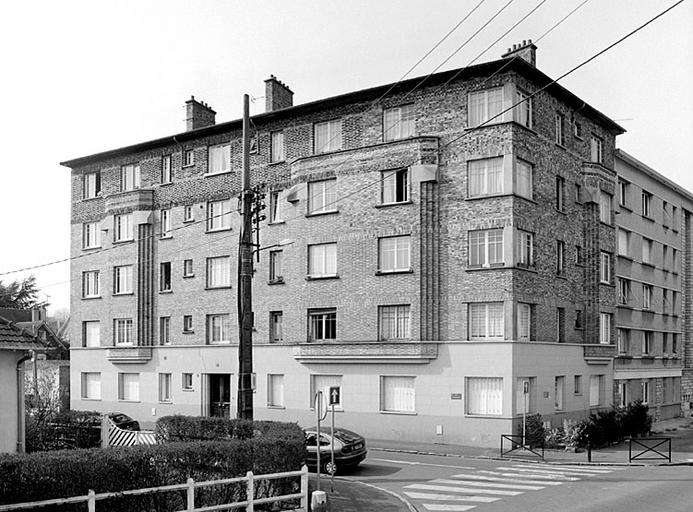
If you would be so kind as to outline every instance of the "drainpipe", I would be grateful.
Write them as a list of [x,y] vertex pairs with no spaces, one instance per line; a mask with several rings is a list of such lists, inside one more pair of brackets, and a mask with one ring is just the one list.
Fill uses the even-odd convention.
[[32,358],[31,353],[28,353],[18,360],[16,369],[17,373],[17,453],[25,453],[25,441],[24,437],[25,431],[25,415],[24,392],[24,362]]

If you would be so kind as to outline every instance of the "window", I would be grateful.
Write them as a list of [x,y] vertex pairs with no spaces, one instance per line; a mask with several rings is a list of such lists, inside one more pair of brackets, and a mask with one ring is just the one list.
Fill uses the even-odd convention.
[[646,405],[650,402],[651,397],[650,396],[650,384],[649,380],[642,380],[642,403]]
[[604,284],[611,284],[611,254],[606,252],[602,251],[600,257],[600,282]]
[[628,257],[629,255],[630,236],[630,232],[619,228],[618,233],[618,253],[619,255]]
[[167,403],[172,401],[171,379],[172,375],[169,373],[159,373],[159,401],[162,402]]
[[557,175],[556,179],[555,192],[555,199],[556,201],[555,206],[558,211],[565,211],[565,191],[564,193],[565,185],[565,179]]
[[529,199],[533,199],[533,175],[532,166],[529,164],[520,160],[516,160],[515,163],[516,189],[516,194]]
[[336,179],[329,179],[320,181],[308,182],[308,213],[313,214],[337,211],[335,206],[336,198]]
[[221,200],[217,201],[208,202],[207,231],[213,231],[225,230],[231,228],[231,200]]
[[530,339],[531,331],[531,304],[519,303],[518,306],[518,339],[527,341]]
[[575,375],[574,378],[574,395],[581,395],[582,393],[582,375]]
[[612,315],[608,313],[600,313],[600,344],[611,344],[611,333]]
[[194,220],[193,206],[191,205],[185,205],[184,208],[184,216],[183,221],[186,222],[190,222]]
[[97,269],[93,271],[86,271],[82,273],[82,298],[89,298],[100,297],[100,273]]
[[642,344],[642,355],[650,355],[652,354],[654,339],[654,331],[643,331]]
[[384,412],[415,413],[415,377],[403,376],[380,376],[380,410]]
[[171,219],[171,209],[164,209],[160,211],[160,230],[161,230],[160,234],[161,238],[167,238],[172,236]]
[[181,386],[183,391],[189,391],[193,390],[193,374],[191,373],[182,373],[182,384]]
[[669,295],[669,291],[665,288],[663,288],[662,291],[662,313],[664,314],[668,314],[670,310],[670,303],[668,295]]
[[272,283],[276,283],[283,282],[283,274],[282,267],[283,251],[279,250],[274,250],[269,252],[269,281]]
[[514,120],[518,123],[529,128],[532,128],[532,99],[530,95],[519,89],[516,89],[516,103],[517,105],[514,110]]
[[314,154],[324,153],[330,151],[334,151],[342,149],[342,123],[340,119],[314,124]]
[[470,231],[468,234],[469,252],[469,267],[487,267],[503,265],[503,229],[493,229],[491,230]]
[[560,308],[556,308],[556,329],[557,327],[556,336],[556,341],[560,343],[565,342],[565,308]]
[[284,375],[280,374],[267,374],[267,407],[284,407]]
[[627,305],[629,301],[630,297],[631,289],[631,285],[630,280],[622,278],[618,278],[618,303],[621,305]]
[[126,165],[121,167],[120,182],[120,190],[121,192],[134,190],[140,187],[140,166],[131,164],[132,165]]
[[192,315],[184,315],[183,318],[183,332],[186,333],[193,333],[193,319]]
[[630,330],[626,329],[618,328],[617,331],[617,350],[618,354],[628,354],[630,349]]
[[336,338],[337,316],[335,307],[328,309],[314,309],[308,310],[308,329],[309,341],[320,341],[335,340]]
[[503,403],[503,379],[492,377],[466,377],[466,413],[470,415],[501,415]]
[[485,159],[468,161],[468,193],[469,197],[476,197],[503,193],[503,157]]
[[533,234],[523,231],[518,231],[516,241],[516,262],[518,266],[528,267],[534,265],[533,256]]
[[378,268],[379,272],[391,272],[406,271],[410,270],[410,236],[402,236],[381,238],[378,240],[379,246],[379,255]]
[[667,332],[662,332],[662,353],[664,357],[667,357],[669,353],[669,333]]
[[503,110],[503,91],[501,87],[472,92],[468,94],[468,105],[469,127],[476,127],[482,124],[496,120]]
[[598,406],[601,404],[601,400],[604,376],[602,375],[590,375],[590,385],[589,406],[592,407]]
[[582,188],[580,184],[576,183],[575,186],[575,202],[577,203],[581,203],[582,201],[582,196],[581,192]]
[[194,165],[195,161],[194,154],[194,150],[190,149],[189,150],[185,150],[183,154],[183,166],[189,166]]
[[101,246],[101,235],[100,226],[99,222],[93,222],[89,223],[84,223],[82,231],[82,245],[83,249],[97,248]]
[[101,345],[100,340],[100,321],[84,321],[82,324],[83,328],[82,329],[83,341],[82,346],[87,347],[98,347]]
[[628,380],[624,380],[619,382],[619,404],[622,408],[628,405],[628,400],[629,396],[628,391]]
[[100,172],[95,173],[88,173],[83,175],[83,183],[82,198],[84,199],[95,198],[101,193],[101,187]]
[[274,190],[269,192],[269,211],[268,222],[273,223],[281,221],[282,218],[280,208],[280,198],[281,190]]
[[603,140],[599,137],[592,134],[590,144],[590,157],[592,162],[599,163],[603,163]]
[[159,345],[170,345],[170,316],[159,317]]
[[379,306],[379,340],[398,340],[409,339],[410,335],[410,305],[399,305],[395,306]]
[[561,240],[556,240],[556,273],[559,275],[563,275],[565,268],[565,243]]
[[651,309],[652,305],[653,286],[648,284],[643,284],[643,309]]
[[554,386],[554,409],[558,411],[563,410],[564,406],[564,386],[565,376],[556,376]]
[[133,268],[132,265],[126,265],[124,266],[118,266],[114,267],[114,282],[113,294],[129,294],[133,292],[132,285]]
[[194,275],[193,260],[191,259],[185,259],[183,265],[183,277],[193,277]]
[[403,106],[386,109],[383,112],[383,135],[384,141],[390,141],[413,136],[415,132],[415,113],[413,104],[403,105]]
[[678,353],[678,334],[676,333],[672,333],[672,355],[673,357],[677,357]]
[[230,171],[230,144],[221,144],[214,146],[210,146],[208,152],[208,174],[216,174]]
[[313,278],[318,277],[331,277],[337,275],[337,243],[329,243],[325,244],[308,245],[308,276]]
[[628,203],[629,189],[630,183],[619,179],[618,187],[619,185],[619,205],[628,208]]
[[677,253],[678,253],[677,249],[673,248],[672,249],[671,271],[675,273],[678,273],[677,260]]
[[160,292],[171,291],[171,262],[161,262],[160,265]]
[[668,271],[669,269],[668,259],[669,253],[669,246],[665,244],[662,244],[662,267],[664,271]]
[[584,329],[584,314],[583,310],[576,310],[575,313],[575,329],[577,330]]
[[283,340],[283,311],[271,311],[270,314],[270,334],[269,343],[281,343]]
[[554,118],[555,132],[555,140],[556,144],[563,146],[565,145],[564,128],[565,120],[565,116],[560,113],[556,113]]
[[504,335],[504,310],[502,301],[495,303],[469,303],[470,340],[484,340],[492,338],[497,339],[503,339]]
[[336,387],[340,389],[340,403],[335,404],[335,408],[342,409],[342,405],[343,393],[341,393],[342,381],[342,375],[311,375],[311,409],[314,408],[314,403],[313,399],[318,390],[324,393],[328,392],[327,388],[332,387]]
[[171,183],[172,181],[172,155],[163,155],[162,160],[161,178],[160,180],[162,184]]
[[651,212],[652,194],[643,190],[642,193],[642,199],[641,203],[642,211],[642,216],[649,218],[651,218]]
[[229,314],[214,314],[207,316],[207,339],[209,344],[215,344],[230,343],[230,318]]
[[118,400],[123,401],[139,401],[139,373],[118,373]]
[[653,261],[653,256],[654,242],[650,239],[643,237],[642,242],[642,263],[651,265]]
[[394,171],[383,171],[381,174],[382,178],[382,194],[381,199],[383,204],[405,202],[409,201],[409,187],[408,170],[407,168]]
[[612,224],[612,196],[605,192],[601,191],[600,194],[599,210],[600,216],[600,221],[606,224]]
[[284,161],[285,159],[284,133],[281,131],[276,131],[271,133],[271,139],[270,158],[271,162],[277,162]]
[[95,372],[83,372],[81,375],[81,399],[100,400],[101,398],[101,373]]
[[133,239],[133,215],[131,214],[122,214],[114,216],[114,242],[128,241]]
[[217,257],[207,258],[207,273],[206,288],[225,288],[231,286],[231,261],[230,256]]
[[134,341],[133,332],[133,320],[130,318],[123,318],[119,319],[114,319],[114,331],[115,345],[132,345]]
[[582,246],[576,244],[575,249],[575,264],[578,265],[584,265],[584,254]]
[[578,121],[573,120],[573,132],[575,137],[579,139],[582,139],[582,132],[583,134],[582,128],[582,124]]

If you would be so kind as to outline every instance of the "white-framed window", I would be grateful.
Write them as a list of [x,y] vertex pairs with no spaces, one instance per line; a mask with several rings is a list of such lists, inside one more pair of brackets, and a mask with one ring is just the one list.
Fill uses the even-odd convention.
[[589,406],[592,407],[598,406],[601,404],[602,394],[602,390],[604,386],[604,375],[590,375],[590,383]]
[[81,399],[97,400],[101,400],[101,373],[97,372],[81,372]]
[[608,313],[600,313],[600,344],[611,344],[611,335],[612,315]]
[[283,282],[283,271],[282,267],[283,251],[281,250],[273,250],[269,252],[269,281],[275,283],[279,282]]
[[84,271],[82,274],[82,298],[89,298],[100,297],[100,271],[96,270],[89,271]]
[[382,191],[381,198],[382,204],[399,203],[409,201],[409,172],[407,168],[404,169],[383,171],[381,173]]
[[652,208],[651,209],[652,199],[652,195],[648,192],[643,190],[641,198],[641,212],[643,217],[651,218]]
[[574,375],[574,395],[581,395],[582,393],[582,375]]
[[518,303],[518,339],[527,341],[530,340],[531,332],[531,305],[526,303]]
[[171,209],[162,209],[160,212],[160,234],[161,238],[167,238],[172,236]]
[[532,104],[533,98],[527,93],[519,89],[516,89],[516,102],[517,106],[514,109],[514,120],[518,123],[529,128],[532,128]]
[[116,346],[121,345],[131,345],[134,343],[133,322],[133,318],[120,318],[118,319],[114,319],[114,341]]
[[139,164],[132,164],[128,165],[121,166],[120,183],[120,190],[121,192],[134,190],[140,187],[141,183],[140,176],[140,168]]
[[85,199],[94,198],[98,196],[101,191],[101,187],[100,172],[96,172],[94,173],[87,173],[83,175],[83,183],[82,198]]
[[329,277],[337,275],[337,243],[327,243],[323,244],[308,245],[308,276],[313,278],[318,277]]
[[630,232],[623,229],[618,229],[618,254],[622,256],[629,256],[630,236]]
[[211,201],[208,203],[207,222],[207,231],[213,231],[226,230],[231,228],[231,202],[230,198],[225,200]]
[[617,350],[618,354],[628,354],[630,349],[630,330],[628,329],[619,328],[617,331]]
[[190,222],[194,220],[194,215],[193,206],[191,205],[185,205],[184,208],[183,222]]
[[416,409],[415,390],[415,377],[411,376],[380,376],[380,411],[385,412],[415,413]]
[[533,199],[533,169],[531,164],[518,159],[515,159],[515,165],[516,189],[515,191],[517,195],[530,199]]
[[642,339],[642,345],[641,347],[642,355],[651,355],[652,353],[654,341],[654,331],[642,331],[643,334]]
[[100,340],[101,336],[100,321],[84,321],[82,325],[83,325],[82,333],[83,335],[83,341],[82,346],[87,347],[98,347],[102,344]]
[[379,306],[378,310],[379,316],[379,340],[398,340],[409,339],[410,335],[410,305],[395,305],[391,306]]
[[342,123],[341,119],[338,119],[314,124],[314,153],[316,154],[339,150],[342,149]]
[[592,162],[599,163],[603,163],[603,139],[593,134],[590,140],[590,157]]
[[503,406],[503,378],[499,377],[465,377],[466,399],[466,414],[471,415],[501,415]]
[[285,160],[285,149],[284,140],[285,140],[283,131],[275,131],[271,133],[271,139],[270,158],[271,162],[279,162]]
[[501,194],[504,192],[503,181],[503,157],[498,157],[468,161],[468,197],[477,197],[489,195]]
[[159,402],[168,403],[172,402],[172,373],[159,373]]
[[185,391],[192,391],[193,389],[193,373],[189,373],[185,372],[187,373],[182,373],[181,380],[181,389]]
[[283,340],[283,311],[270,311],[270,332],[269,343],[281,343]]
[[500,266],[504,264],[503,251],[503,229],[492,229],[488,230],[468,231],[469,257],[469,267],[483,267]]
[[230,171],[230,144],[218,144],[220,145],[210,146],[208,150],[208,174],[216,174],[228,172]]
[[310,404],[312,410],[314,407],[314,398],[317,391],[323,391],[323,393],[327,393],[327,388],[331,387],[335,387],[339,388],[340,402],[335,404],[335,408],[341,410],[343,406],[342,379],[342,375],[316,375],[311,375]]
[[491,303],[469,303],[469,327],[471,340],[504,339],[504,307],[502,302],[493,302]]
[[385,237],[378,239],[378,272],[389,272],[410,271],[410,246],[411,238],[408,234],[404,236]]
[[654,244],[653,240],[643,237],[642,242],[642,263],[648,264],[652,264],[653,260],[653,254]]
[[172,155],[163,155],[162,158],[162,164],[160,180],[162,184],[172,183]]
[[127,214],[122,214],[114,215],[114,242],[117,242],[133,240],[134,236],[133,231],[133,216],[131,212]]
[[533,234],[525,231],[517,230],[516,247],[516,261],[517,265],[525,267],[533,266],[534,262],[533,258],[534,254],[533,249]]
[[190,166],[194,165],[195,161],[195,155],[194,150],[190,149],[183,151],[183,166]]
[[642,305],[643,309],[652,309],[652,304],[653,286],[648,284],[643,284],[642,291],[643,297],[643,301]]
[[620,305],[627,305],[629,301],[631,293],[631,287],[630,280],[623,278],[618,278],[618,300]]
[[101,239],[100,222],[91,222],[89,223],[84,223],[82,227],[82,249],[88,249],[97,248],[101,246]]
[[602,251],[600,255],[600,282],[606,284],[611,284],[611,254],[606,252]]
[[192,333],[194,332],[193,327],[193,316],[191,315],[184,315],[183,318],[183,332],[186,333]]
[[503,109],[503,91],[502,87],[498,87],[479,91],[470,92],[468,95],[468,107],[469,127],[476,127],[485,123],[501,121],[499,117]]
[[159,345],[170,345],[170,320],[171,320],[169,316],[164,316],[159,318]]
[[600,201],[599,205],[600,221],[606,224],[612,224],[611,216],[612,210],[612,196],[604,191],[600,191]]
[[390,108],[383,111],[383,135],[384,141],[390,141],[404,138],[411,137],[415,134],[415,115],[414,104],[408,104],[402,106]]
[[220,256],[207,258],[207,271],[206,288],[225,288],[231,286],[231,261],[230,256]]
[[556,112],[554,117],[555,135],[555,143],[564,147],[565,143],[565,136],[564,131],[565,121],[565,117],[563,114]]
[[284,407],[284,374],[267,374],[267,407]]
[[630,183],[623,180],[619,180],[618,187],[619,185],[619,205],[628,208],[629,198],[629,193]]
[[230,314],[213,314],[211,315],[207,315],[207,339],[209,344],[221,344],[230,343],[231,339],[230,318]]
[[336,204],[336,179],[330,179],[326,180],[308,182],[308,213],[313,214],[337,211]]
[[118,373],[118,401],[139,401],[139,383],[140,373]]
[[308,309],[308,317],[309,341],[327,341],[336,339],[337,323],[337,315],[336,308],[327,308],[325,309]]
[[193,277],[194,275],[194,271],[193,260],[191,259],[185,259],[183,263],[183,277]]
[[554,410],[560,411],[564,409],[564,392],[565,376],[556,376],[554,386]]
[[556,240],[556,273],[561,276],[565,270],[565,242],[561,240]]
[[268,223],[274,223],[278,222],[282,220],[281,203],[281,190],[273,190],[269,192],[269,208]]
[[646,405],[650,402],[651,398],[650,391],[650,384],[649,380],[643,378],[642,383],[642,403]]
[[133,293],[132,281],[133,281],[133,265],[124,265],[122,266],[115,266],[113,276],[113,294],[117,295],[120,294],[128,294]]

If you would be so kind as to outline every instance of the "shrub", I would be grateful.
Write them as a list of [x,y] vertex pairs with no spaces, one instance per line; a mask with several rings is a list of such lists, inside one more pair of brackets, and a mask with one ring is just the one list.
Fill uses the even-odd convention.
[[586,431],[589,420],[583,420],[577,421],[568,419],[565,425],[564,441],[566,445],[575,448],[581,448],[587,445]]
[[648,413],[649,408],[640,401],[636,401],[628,404],[626,407],[619,408],[622,435],[625,437],[635,437],[648,435],[650,433],[652,424],[652,418]]
[[545,430],[545,448],[558,448],[563,446],[566,444],[565,439],[565,433],[563,428],[559,426],[554,428]]
[[[544,446],[546,434],[541,414],[533,414],[531,415],[527,415],[525,421],[525,443],[533,448]],[[521,422],[518,426],[518,435],[522,437],[523,429],[523,425]]]
[[26,415],[26,452],[54,450],[69,448],[88,448],[99,447],[101,442],[101,416],[99,412],[93,411],[82,411],[66,410],[47,417],[41,417],[33,415]]

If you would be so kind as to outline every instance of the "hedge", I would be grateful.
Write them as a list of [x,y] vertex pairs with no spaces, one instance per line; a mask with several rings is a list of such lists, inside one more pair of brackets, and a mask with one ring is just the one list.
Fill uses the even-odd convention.
[[101,446],[101,414],[96,411],[80,411],[66,410],[47,418],[36,418],[30,415],[26,415],[26,448],[28,452],[55,450],[69,448],[93,448]]
[[157,438],[160,442],[217,440],[237,439],[242,440],[251,438],[255,436],[279,437],[285,439],[292,439],[304,443],[304,433],[298,425],[272,421],[253,421],[237,419],[230,419],[211,417],[197,417],[180,415],[164,416],[157,420],[155,431]]

